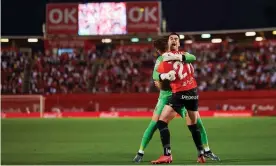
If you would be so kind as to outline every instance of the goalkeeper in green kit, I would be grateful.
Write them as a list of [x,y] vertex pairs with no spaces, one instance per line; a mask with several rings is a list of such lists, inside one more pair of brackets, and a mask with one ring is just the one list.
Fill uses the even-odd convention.
[[[171,61],[169,60],[184,61],[190,63],[196,60],[195,56],[191,54],[182,52],[181,55],[177,48],[180,46],[179,37],[176,33],[172,33],[169,37],[173,35],[178,37],[178,41],[173,42],[168,44],[168,37],[159,39],[154,42],[154,46],[160,56],[157,59],[154,68],[153,75],[153,79],[155,84],[160,90],[159,97],[150,123],[143,135],[139,150],[134,159],[132,160],[135,162],[141,162],[144,155],[144,151],[147,146],[152,138],[154,133],[157,129],[157,122],[161,113],[169,98],[172,94],[169,81],[175,79],[175,73],[171,73],[174,71],[171,71],[168,73],[161,74],[156,71],[159,65],[162,61]],[[204,144],[204,156],[213,160],[220,161],[219,157],[218,157],[209,149],[207,133],[199,116],[197,124],[199,125],[203,146]],[[184,116],[185,118],[186,110],[184,107],[181,112],[182,119]],[[165,53],[167,51],[173,51],[171,52],[177,51],[177,54],[169,53]]]

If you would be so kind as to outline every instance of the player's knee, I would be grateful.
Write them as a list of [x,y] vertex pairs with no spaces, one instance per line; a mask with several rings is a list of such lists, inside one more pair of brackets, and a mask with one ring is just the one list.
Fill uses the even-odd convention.
[[197,124],[197,111],[188,111],[188,116],[190,123],[190,125]]
[[162,115],[160,115],[158,120],[163,121],[167,123],[168,123],[169,119],[168,116],[169,118],[169,112],[168,114],[167,110],[163,109],[162,113],[160,114]]
[[191,120],[191,125],[196,124],[197,124],[197,121],[195,120]]
[[163,116],[161,116],[158,121],[162,121],[168,123],[169,121],[167,117]]
[[159,119],[160,115],[156,114],[153,114],[152,119],[152,121],[157,122]]
[[190,118],[188,114],[187,114],[185,118],[186,118],[186,122],[187,126],[192,125],[191,119]]
[[175,117],[176,113],[173,108],[167,105],[166,105],[163,110],[159,118],[159,120],[160,120],[164,121],[168,123]]

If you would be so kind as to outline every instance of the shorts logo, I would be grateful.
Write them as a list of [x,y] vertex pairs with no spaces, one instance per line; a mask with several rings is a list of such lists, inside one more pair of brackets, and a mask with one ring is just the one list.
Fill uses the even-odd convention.
[[183,95],[182,94],[181,99],[188,100],[198,100],[198,96],[189,96]]

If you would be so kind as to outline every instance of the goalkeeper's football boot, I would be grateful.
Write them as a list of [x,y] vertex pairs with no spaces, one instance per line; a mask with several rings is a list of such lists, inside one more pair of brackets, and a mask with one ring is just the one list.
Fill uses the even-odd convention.
[[211,159],[212,160],[216,161],[220,161],[220,158],[216,155],[210,150],[208,151],[204,151],[204,156]]
[[197,160],[198,163],[205,163],[206,161],[206,160],[203,154],[199,154]]
[[138,152],[135,157],[134,156],[133,162],[140,163],[142,161],[143,157],[144,154]]
[[161,156],[156,160],[151,161],[152,164],[166,164],[164,163],[168,164],[166,163],[172,163],[172,155],[168,156],[163,155]]

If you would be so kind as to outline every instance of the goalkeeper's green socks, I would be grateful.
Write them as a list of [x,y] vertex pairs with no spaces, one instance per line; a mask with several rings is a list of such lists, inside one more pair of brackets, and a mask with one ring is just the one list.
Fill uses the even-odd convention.
[[197,123],[199,130],[200,128],[201,140],[205,151],[209,151],[210,149],[208,143],[208,139],[206,131],[203,125],[203,123],[201,119],[202,118],[198,118]]
[[153,121],[151,121],[144,133],[142,139],[140,146],[139,152],[137,153],[144,154],[144,150],[147,146],[152,138],[153,135],[157,128],[157,122]]

